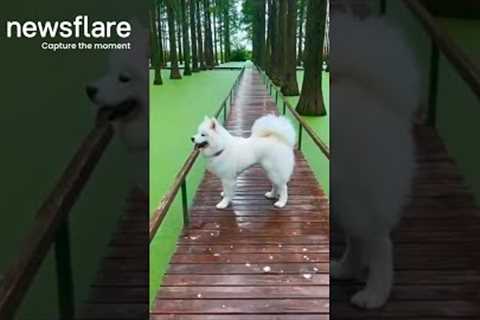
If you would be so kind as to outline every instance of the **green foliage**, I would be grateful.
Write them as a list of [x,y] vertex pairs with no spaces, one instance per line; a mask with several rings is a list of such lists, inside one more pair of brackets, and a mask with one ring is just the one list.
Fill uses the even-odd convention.
[[246,61],[251,59],[252,53],[244,47],[235,47],[231,52],[230,60],[233,61]]

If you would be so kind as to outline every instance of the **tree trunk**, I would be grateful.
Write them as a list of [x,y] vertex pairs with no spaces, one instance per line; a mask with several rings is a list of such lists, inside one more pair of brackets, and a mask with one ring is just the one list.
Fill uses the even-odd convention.
[[267,26],[267,34],[266,47],[265,68],[266,73],[271,77],[272,63],[272,30],[273,26],[272,21],[272,0],[268,0],[267,3],[268,11],[267,15],[268,19]]
[[216,11],[217,9],[215,4],[215,10],[213,10],[213,51],[214,61],[215,65],[218,65],[218,61],[217,42],[217,24]]
[[182,30],[183,38],[182,36],[183,41],[184,55],[184,76],[186,75],[188,76],[192,74],[190,63],[191,56],[190,51],[189,29],[188,25],[186,0],[181,0]]
[[288,0],[287,21],[286,46],[285,51],[286,55],[285,60],[285,77],[284,82],[281,89],[284,96],[295,96],[299,95],[298,84],[296,74],[296,29],[297,9],[296,0]]
[[308,0],[307,10],[306,33],[304,57],[304,79],[300,99],[297,106],[297,111],[302,115],[327,115],[323,101],[322,88],[322,58],[321,58],[324,39],[326,12],[326,0]]
[[212,35],[211,25],[210,12],[209,7],[210,9],[210,2],[209,0],[205,0],[203,1],[204,5],[204,22],[205,34],[204,38],[205,62],[208,69],[213,69],[214,64],[213,59]]
[[281,41],[280,37],[279,18],[279,14],[278,1],[272,0],[272,44],[272,64],[271,73],[270,77],[273,83],[280,86],[281,80],[281,73],[280,75],[281,70],[280,65],[282,62]]
[[219,28],[218,32],[219,40],[219,50],[220,62],[222,65],[225,61],[224,59],[223,46],[223,27],[224,29],[223,22],[223,17],[221,9],[222,9],[220,0],[217,0],[217,5],[219,10],[218,12]]
[[198,43],[197,47],[198,51],[198,56],[200,64],[200,70],[204,70],[206,69],[205,62],[205,53],[203,49],[202,30],[202,23],[200,5],[200,1],[202,0],[195,0],[196,4],[197,22],[197,39]]
[[161,66],[166,66],[168,60],[169,62],[170,58],[168,50],[168,42],[166,38],[167,34],[167,29],[165,25],[165,20],[163,17],[163,10],[160,9],[161,7],[162,9],[162,2],[159,3],[159,5],[160,15],[162,34],[162,39],[161,37],[162,45],[162,46],[164,50],[163,56],[164,55],[163,65]]
[[231,53],[230,32],[230,18],[229,14],[230,2],[229,0],[226,0],[224,4],[223,12],[224,18],[224,44],[225,62],[231,61],[230,60]]
[[156,24],[156,9],[154,5],[153,10],[150,10],[149,14],[150,18],[150,51],[150,55],[151,63],[154,69],[154,85],[159,85],[163,84],[161,73],[160,53],[159,50],[159,39]]
[[189,0],[190,25],[191,40],[192,48],[192,72],[198,72],[199,70],[197,51],[197,43],[195,25],[195,0]]
[[297,65],[301,67],[303,60],[303,52],[302,48],[303,42],[303,28],[304,20],[305,4],[305,0],[300,0],[299,7],[300,5],[299,12],[298,35],[298,48]]
[[263,69],[265,68],[265,0],[254,0],[254,17],[253,26],[254,48],[254,58],[255,63]]
[[177,17],[176,21],[176,25],[178,44],[178,55],[179,63],[182,64],[184,63],[183,59],[184,55],[183,53],[182,36],[182,24],[180,19],[181,17],[181,10],[177,11],[176,12],[176,17]]
[[173,7],[173,0],[167,0],[166,3],[167,9],[168,27],[169,31],[170,53],[171,68],[170,79],[182,79],[178,66],[177,53],[176,43],[175,20],[175,11]]
[[287,10],[288,6],[287,4],[287,0],[279,0],[278,19],[277,49],[279,53],[278,56],[278,63],[275,64],[277,78],[273,79],[276,85],[282,87],[285,81],[286,59],[286,52],[287,16]]
[[163,42],[163,36],[161,20],[161,5],[158,5],[158,8],[154,8],[154,12],[155,16],[154,19],[156,20],[158,39],[158,45],[159,63],[162,67],[165,63],[164,51]]

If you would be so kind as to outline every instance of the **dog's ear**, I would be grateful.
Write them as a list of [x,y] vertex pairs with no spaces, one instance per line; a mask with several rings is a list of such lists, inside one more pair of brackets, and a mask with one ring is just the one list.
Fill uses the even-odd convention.
[[211,118],[210,121],[211,121],[210,124],[210,128],[213,130],[215,130],[217,126],[217,120],[215,118]]
[[209,122],[210,120],[211,119],[207,116],[204,116],[204,121]]

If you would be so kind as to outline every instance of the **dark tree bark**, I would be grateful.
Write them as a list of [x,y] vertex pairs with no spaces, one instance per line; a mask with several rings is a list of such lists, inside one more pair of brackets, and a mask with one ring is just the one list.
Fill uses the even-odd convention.
[[298,37],[298,48],[297,65],[301,67],[303,60],[303,48],[302,50],[303,42],[303,28],[304,20],[305,4],[305,0],[300,0],[299,7]]
[[159,60],[160,66],[164,66],[165,64],[164,50],[163,43],[163,36],[161,20],[161,6],[162,5],[158,4],[158,8],[154,9],[155,17],[155,19],[157,23],[158,43]]
[[272,56],[272,45],[273,41],[272,34],[273,23],[272,18],[272,1],[274,0],[268,0],[267,3],[268,11],[267,18],[268,16],[267,29],[266,51],[265,71],[271,78],[272,70],[272,65],[273,61]]
[[181,64],[185,61],[183,61],[184,54],[183,54],[182,35],[182,24],[180,20],[181,16],[181,10],[177,10],[179,11],[176,11],[176,17],[177,17],[176,21],[176,25],[178,44],[178,59],[180,64]]
[[167,16],[169,33],[170,51],[171,71],[170,75],[170,79],[182,79],[178,66],[177,53],[176,43],[175,18],[175,12],[174,7],[173,0],[167,0],[166,2],[167,12]]
[[192,74],[190,63],[191,56],[190,51],[189,29],[188,25],[186,0],[181,0],[182,32],[183,38],[182,36],[183,41],[184,55],[184,76],[188,76]]
[[231,53],[230,32],[230,9],[229,11],[230,6],[230,2],[229,0],[225,0],[224,7],[223,7],[224,35],[224,46],[225,62],[231,61],[230,60]]
[[327,115],[323,101],[322,88],[322,51],[324,40],[326,12],[326,0],[308,0],[307,9],[306,34],[304,57],[304,79],[300,99],[297,106],[297,111],[302,115]]
[[253,30],[253,35],[254,39],[253,44],[254,58],[254,62],[263,69],[265,68],[265,0],[254,0],[253,5],[254,5]]
[[214,64],[217,65],[218,65],[218,61],[217,42],[217,21],[216,12],[217,8],[215,3],[215,10],[213,10],[213,48]]
[[210,2],[209,0],[205,0],[203,1],[204,7],[204,25],[205,33],[204,40],[205,62],[208,69],[212,69],[214,65],[213,57],[212,36],[211,24],[210,11]]
[[152,10],[151,9],[149,13],[150,19],[150,26],[149,30],[150,38],[150,55],[151,63],[154,69],[154,85],[159,85],[163,84],[161,73],[160,53],[159,48],[159,41],[158,30],[156,26],[156,11],[155,5]]
[[281,43],[279,33],[280,33],[279,26],[279,19],[278,0],[272,0],[272,6],[271,17],[272,21],[271,42],[271,48],[272,60],[270,78],[274,84],[279,85],[281,80],[280,79],[281,76],[280,73],[281,70],[280,65],[282,63],[281,50]]
[[195,25],[196,27],[195,10],[195,0],[189,0],[190,26],[191,39],[192,49],[192,72],[198,72],[199,70],[198,58],[197,51],[197,43]]
[[219,27],[218,33],[219,37],[219,54],[220,62],[222,65],[225,61],[224,59],[223,44],[223,27],[224,29],[223,20],[223,16],[222,11],[221,0],[217,0],[218,13]]
[[201,11],[200,6],[201,8],[200,1],[202,0],[196,0],[196,5],[197,25],[197,43],[198,55],[200,66],[200,70],[204,70],[206,69],[205,62],[205,53],[203,49],[202,30],[202,26]]
[[277,39],[278,61],[275,65],[276,71],[276,78],[272,79],[277,86],[282,87],[285,81],[286,59],[286,52],[287,16],[287,10],[288,6],[287,4],[287,0],[279,0],[278,13],[278,30]]
[[284,96],[296,96],[299,94],[298,85],[296,74],[296,31],[297,9],[296,0],[288,0],[287,3],[288,6],[287,11],[287,22],[285,44],[286,42],[285,53],[285,76],[283,84],[281,89]]

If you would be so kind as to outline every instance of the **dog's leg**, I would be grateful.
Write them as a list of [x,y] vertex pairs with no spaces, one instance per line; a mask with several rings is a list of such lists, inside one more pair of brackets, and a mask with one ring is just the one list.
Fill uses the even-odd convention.
[[346,240],[346,248],[344,253],[342,257],[339,261],[332,261],[331,264],[330,273],[334,279],[350,279],[354,278],[358,276],[363,266],[362,263],[362,243],[359,239],[355,239],[349,236],[348,236]]
[[287,184],[283,184],[282,186],[278,187],[279,199],[279,200],[274,203],[274,206],[280,208],[286,207],[285,206],[288,200],[288,191]]
[[268,199],[275,199],[277,196],[277,191],[274,184],[272,184],[272,188],[271,191],[265,193],[265,197]]
[[365,288],[358,292],[352,297],[351,302],[358,307],[369,309],[378,308],[384,305],[389,297],[393,281],[393,262],[392,245],[389,235],[372,238],[365,242],[365,252],[369,269],[369,272]]
[[216,206],[216,208],[220,209],[224,209],[228,207],[234,196],[235,190],[235,180],[233,179],[224,179],[222,180],[223,192],[223,198]]

